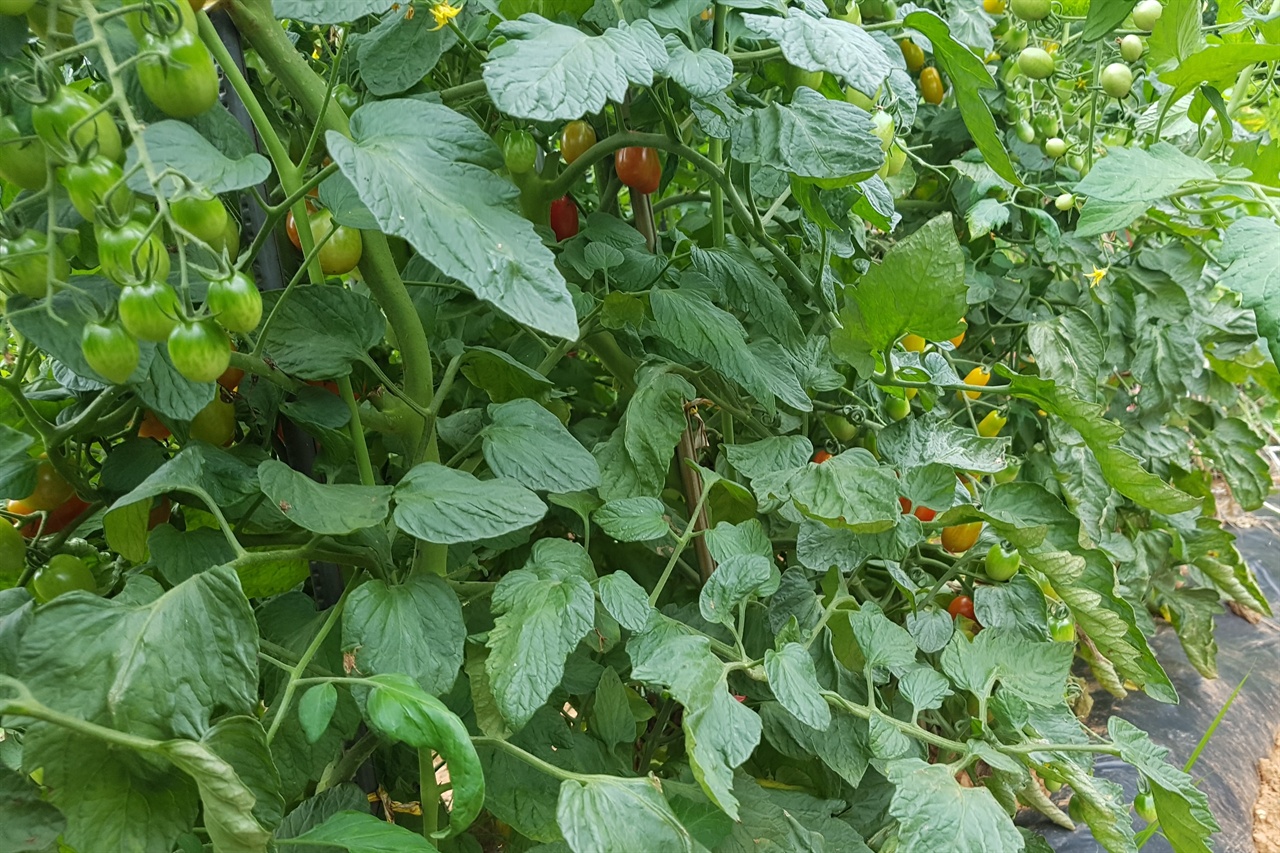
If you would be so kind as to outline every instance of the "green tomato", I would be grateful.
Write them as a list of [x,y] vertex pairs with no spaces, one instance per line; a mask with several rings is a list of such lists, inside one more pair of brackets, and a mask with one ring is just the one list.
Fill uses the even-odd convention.
[[12,16],[24,15],[34,6],[35,0],[0,0],[0,14]]
[[96,144],[96,154],[113,161],[119,161],[122,153],[121,137],[109,111],[87,94],[63,85],[53,93],[48,100],[32,108],[32,124],[37,135],[47,147],[50,154],[62,163],[78,162],[81,153],[87,152]]
[[993,474],[993,479],[995,483],[1001,485],[1013,482],[1016,480],[1020,472],[1021,464],[1016,462],[1011,462],[1002,470]]
[[26,542],[23,536],[16,526],[0,518],[0,589],[13,587],[25,569]]
[[1054,201],[1055,208],[1060,211],[1068,211],[1074,208],[1076,199],[1074,195],[1070,193],[1064,193],[1057,196]]
[[889,150],[885,161],[878,173],[882,179],[893,177],[900,173],[906,162],[907,156],[905,149],[899,144],[894,144]]
[[190,439],[202,441],[220,447],[230,444],[235,434],[236,421],[234,404],[223,399],[221,392],[216,389],[214,399],[200,411],[190,423],[188,432]]
[[1049,635],[1054,642],[1075,643],[1077,638],[1075,621],[1064,607],[1060,607],[1049,614],[1048,619]]
[[895,396],[889,396],[885,398],[884,406],[886,414],[892,421],[900,421],[910,415],[911,409],[911,403],[904,398]]
[[137,219],[129,219],[115,228],[101,221],[95,229],[100,264],[104,277],[121,286],[149,280],[167,281],[170,270],[170,259],[158,229],[148,232],[148,224]]
[[881,149],[887,152],[894,139],[895,131],[895,124],[891,115],[884,111],[878,111],[872,114],[872,121],[873,125],[872,134],[879,140]]
[[850,103],[868,112],[873,111],[875,104],[875,100],[874,96],[869,96],[852,86],[848,86],[844,89],[846,102]]
[[[49,291],[51,284],[56,291],[59,282],[66,282],[70,275],[70,262],[58,246],[49,246],[45,232],[29,229],[16,237],[0,241],[0,281],[11,291],[36,299],[44,297]],[[52,270],[55,282],[49,282],[49,257],[53,259]]]
[[1068,813],[1072,820],[1076,822],[1086,822],[1084,814],[1084,801],[1078,792],[1073,794],[1068,806]]
[[[320,249],[319,258],[322,270],[325,275],[345,275],[357,266],[362,256],[362,239],[358,230],[346,226],[338,225],[329,239]],[[332,217],[329,211],[323,210],[309,217],[314,242],[319,243],[326,238],[333,227]]]
[[59,180],[66,189],[73,205],[85,220],[92,222],[96,220],[98,209],[108,205],[117,218],[125,218],[135,206],[135,196],[124,182],[124,172],[120,165],[113,160],[99,155],[65,166],[58,171]]
[[1111,63],[1105,67],[1101,73],[1100,81],[1102,88],[1107,95],[1118,100],[1127,97],[1131,90],[1133,82],[1133,74],[1130,68],[1124,63]]
[[132,375],[139,365],[140,351],[137,342],[124,328],[116,324],[107,325],[91,323],[85,326],[81,342],[82,354],[90,368],[113,384],[124,384]]
[[1027,144],[1033,143],[1036,137],[1036,131],[1030,122],[1024,121],[1018,121],[1015,127],[1015,134],[1020,141]]
[[70,554],[58,554],[49,559],[48,564],[37,570],[32,581],[32,590],[38,603],[44,604],[63,594],[79,590],[97,592],[97,583],[90,569],[78,558]]
[[1066,141],[1059,137],[1051,137],[1044,142],[1044,151],[1050,158],[1057,159],[1065,155],[1068,149]]
[[823,416],[823,422],[831,436],[843,444],[851,442],[858,434],[859,428],[846,418],[835,414],[829,414]]
[[205,244],[212,246],[221,239],[225,232],[229,215],[225,206],[217,196],[200,187],[191,192],[176,196],[170,203],[170,212],[176,224]]
[[1012,0],[1010,7],[1015,16],[1026,21],[1040,21],[1049,15],[1051,8],[1051,0]]
[[1020,52],[1027,46],[1029,39],[1029,33],[1027,28],[1019,26],[1010,27],[1001,40],[1004,48],[1004,52],[1008,55]]
[[211,320],[199,320],[179,323],[170,334],[167,341],[167,348],[170,359],[180,374],[193,382],[213,382],[229,367],[231,349],[228,335]]
[[1125,61],[1131,63],[1136,62],[1141,58],[1145,51],[1145,44],[1142,38],[1135,34],[1128,34],[1120,41],[1120,54]]
[[336,85],[333,92],[333,100],[348,116],[356,110],[360,106],[361,100],[359,95],[351,85],[345,83]]
[[508,134],[503,143],[503,150],[504,162],[509,172],[513,175],[526,174],[534,169],[536,164],[538,149],[536,141],[530,132],[523,130],[515,130]]
[[1050,77],[1055,71],[1055,61],[1049,53],[1041,48],[1035,47],[1028,47],[1021,51],[1018,57],[1018,67],[1026,76],[1032,79],[1044,79]]
[[1137,29],[1150,32],[1163,15],[1163,5],[1157,0],[1142,0],[1134,9],[1132,15],[1134,24]]
[[35,190],[44,188],[47,178],[47,151],[43,143],[37,138],[26,138],[13,119],[7,116],[0,119],[0,177],[24,189]]
[[206,295],[206,306],[219,324],[230,332],[247,333],[256,329],[262,317],[263,307],[262,297],[254,281],[245,273],[237,271],[228,278],[211,282]]
[[164,113],[175,118],[190,118],[203,114],[217,102],[219,91],[219,78],[211,53],[195,33],[184,28],[166,37],[144,36],[140,41],[140,58],[136,66],[139,83],[150,101]]
[[1022,560],[1021,555],[1017,550],[1007,551],[999,544],[993,544],[987,552],[985,562],[986,572],[989,578],[996,581],[1007,581],[1017,574],[1020,568]]
[[152,281],[125,286],[120,294],[117,309],[122,324],[129,333],[140,340],[158,342],[167,340],[183,315],[178,296],[172,287],[164,282]]
[[799,88],[804,87],[814,90],[820,89],[823,79],[823,71],[812,71],[793,66],[788,66],[785,75],[786,86],[788,91],[793,93]]
[[862,25],[862,16],[861,9],[856,0],[850,0],[844,11],[833,15],[838,20],[857,25]]
[[1149,790],[1142,790],[1135,796],[1134,805],[1134,809],[1138,816],[1148,823],[1156,821],[1158,817],[1153,793]]
[[1035,116],[1032,121],[1036,132],[1042,137],[1047,138],[1057,136],[1060,130],[1060,126],[1058,118],[1053,112],[1044,112]]

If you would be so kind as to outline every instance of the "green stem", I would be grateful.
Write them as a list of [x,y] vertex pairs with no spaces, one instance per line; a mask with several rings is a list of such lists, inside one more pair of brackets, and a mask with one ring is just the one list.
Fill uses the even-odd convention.
[[568,771],[549,763],[502,739],[491,737],[472,737],[473,744],[491,746],[499,749],[523,761],[533,767],[561,781],[570,780],[579,780],[590,777]]
[[654,589],[649,597],[650,606],[655,606],[680,556],[696,533],[696,526],[711,490],[704,488],[690,515],[690,519],[684,531],[678,540],[672,553]]
[[57,725],[82,735],[100,740],[110,744],[144,752],[155,752],[160,750],[164,742],[141,737],[99,725],[59,712],[40,703],[21,682],[6,676],[0,676],[0,687],[8,687],[18,692],[18,698],[0,701],[0,715],[9,715],[29,717]]
[[422,815],[422,834],[433,847],[437,846],[433,837],[438,828],[438,820],[440,793],[440,787],[436,777],[432,750],[420,747],[417,751],[418,760],[420,795],[420,804]]
[[355,398],[350,375],[339,377],[337,381],[341,397],[351,415],[348,429],[353,446],[360,479],[363,485],[371,486],[376,484],[364,432],[364,428],[360,415],[360,410]]
[[[724,191],[719,183],[713,183],[710,190],[711,201],[712,235],[713,247],[723,247],[725,242]],[[728,7],[716,3],[714,12],[713,31],[713,49],[721,54],[727,51],[727,23]],[[724,159],[723,155],[724,141],[719,138],[711,138],[709,144],[709,159],[718,168],[722,166]]]

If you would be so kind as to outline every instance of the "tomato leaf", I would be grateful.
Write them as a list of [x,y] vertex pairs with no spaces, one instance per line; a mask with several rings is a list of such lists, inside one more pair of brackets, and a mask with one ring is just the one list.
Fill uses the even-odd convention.
[[654,368],[643,373],[621,421],[608,440],[597,446],[594,451],[602,476],[599,494],[604,500],[645,495],[655,496],[661,491],[675,446],[687,425],[684,409],[685,401],[695,399],[698,393],[684,378]]
[[[498,147],[473,121],[443,106],[414,100],[389,100],[364,105],[352,115],[351,140],[331,130],[326,137],[331,155],[386,233],[403,237],[446,275],[458,279],[477,295],[514,319],[543,332],[572,340],[578,336],[576,312],[552,255],[534,232],[532,224],[515,211],[516,186],[486,170],[499,168],[502,162]],[[421,210],[423,215],[405,217],[405,210]]]
[[[452,29],[435,27],[431,15],[407,15],[402,9],[393,8],[375,28],[364,34],[352,34],[351,46],[356,52],[361,80],[372,94],[383,97],[400,93],[420,82],[436,65],[442,55],[457,43],[457,35]],[[347,17],[340,20],[349,21],[355,18]]]
[[1240,293],[1243,306],[1253,309],[1257,319],[1259,332],[1265,337],[1273,358],[1280,356],[1280,252],[1276,248],[1280,233],[1280,226],[1270,220],[1259,217],[1246,217],[1236,221],[1227,229],[1221,253],[1221,260],[1230,265],[1222,278],[1222,285]]
[[438,848],[420,834],[388,822],[365,811],[341,811],[331,816],[320,825],[290,839],[290,844],[304,844],[318,848],[344,850],[350,853],[383,853],[390,850],[399,853],[430,853]]
[[[248,188],[263,183],[271,173],[271,163],[257,152],[248,152],[238,159],[232,160],[211,144],[192,126],[182,121],[166,120],[148,124],[143,133],[148,155],[158,174],[170,170],[184,175],[191,181],[217,195]],[[132,191],[150,196],[154,192],[145,171],[138,167],[137,146],[129,146],[124,172],[131,175],[128,184]],[[177,183],[172,179],[165,179],[166,193],[171,193]]]
[[332,683],[327,682],[310,687],[303,693],[298,705],[298,717],[304,733],[309,743],[314,743],[326,732],[336,707],[338,696],[337,690]]
[[572,435],[552,412],[530,399],[524,398],[489,406],[490,423],[482,432],[482,449],[486,462],[496,475],[513,479],[531,489],[561,493],[591,490],[600,484],[600,471],[596,460]]
[[788,643],[778,650],[767,649],[764,656],[764,666],[770,687],[782,706],[804,724],[819,731],[824,731],[831,725],[831,711],[820,693],[821,687],[817,679],[814,663],[807,650],[799,643]]
[[411,676],[426,692],[445,695],[453,685],[463,661],[463,648],[467,632],[458,598],[440,577],[418,572],[401,584],[391,585],[381,580],[365,581],[351,593],[343,614],[342,630],[343,648],[353,650],[357,667],[362,673],[379,674],[398,673]]
[[596,776],[584,781],[568,780],[562,781],[557,808],[558,823],[571,849],[598,851],[602,853],[630,853],[640,838],[647,847],[677,853],[693,853],[703,849],[680,822],[661,793],[661,783],[656,777],[632,779]]
[[899,839],[910,849],[998,849],[1011,852],[1024,850],[1024,842],[1010,818],[985,787],[963,788],[946,765],[927,764],[915,757],[889,762],[886,775],[895,788],[889,808],[890,814],[899,820]]
[[321,484],[275,460],[264,460],[257,468],[259,482],[263,492],[285,517],[305,530],[326,535],[343,535],[385,522],[390,512],[389,502],[393,489],[389,486],[370,486],[347,484]]
[[666,507],[659,499],[648,497],[622,498],[607,502],[592,514],[592,518],[608,536],[623,542],[643,542],[663,539],[671,533],[671,526],[666,517]]
[[647,86],[667,67],[667,50],[653,25],[646,19],[620,23],[597,36],[590,36],[573,27],[557,24],[535,14],[524,14],[517,20],[501,22],[492,33],[507,40],[490,51],[482,76],[495,105],[508,115],[538,121],[569,120],[600,112],[608,101],[624,102],[630,85]]
[[447,544],[497,537],[534,524],[544,516],[547,508],[537,496],[515,481],[502,478],[481,481],[469,473],[445,467],[437,463],[423,463],[410,470],[395,488],[394,522],[404,531],[423,541]]
[[[279,369],[305,380],[329,380],[349,375],[354,362],[367,360],[368,350],[382,341],[386,332],[386,320],[375,302],[368,297],[343,288],[320,286],[296,287],[281,305],[267,331],[264,349]],[[270,315],[280,297],[274,292],[264,295],[264,311]]]
[[787,63],[807,71],[823,71],[832,73],[841,83],[866,93],[875,93],[888,75],[892,65],[882,46],[859,26],[829,17],[816,18],[805,11],[793,8],[783,17],[743,14],[742,19],[749,30],[778,44]]
[[829,100],[811,89],[800,87],[789,105],[774,104],[748,112],[733,125],[731,136],[735,158],[746,163],[765,164],[799,177],[823,180],[824,185],[838,186],[860,181],[874,174],[884,163],[884,153],[872,132],[873,125],[868,114],[857,106],[840,101]]
[[273,12],[276,18],[291,19],[316,24],[330,24],[354,21],[365,16],[384,12],[393,5],[394,0],[272,0]]
[[642,631],[647,625],[654,608],[648,602],[648,594],[631,576],[620,570],[600,578],[596,585],[596,591],[605,610],[623,627],[634,632]]
[[704,585],[699,598],[700,611],[704,619],[711,623],[732,624],[737,617],[737,606],[752,597],[766,597],[776,591],[780,582],[780,574],[767,557],[756,554],[735,554],[721,562]]
[[66,820],[60,811],[42,798],[40,788],[19,774],[5,767],[0,769],[0,849],[22,853],[50,848],[66,827]]

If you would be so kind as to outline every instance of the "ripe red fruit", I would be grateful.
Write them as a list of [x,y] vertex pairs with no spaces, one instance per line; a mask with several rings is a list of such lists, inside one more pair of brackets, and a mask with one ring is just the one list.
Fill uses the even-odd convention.
[[558,241],[563,241],[577,235],[579,231],[579,213],[575,203],[568,195],[552,202],[550,206],[550,225]]

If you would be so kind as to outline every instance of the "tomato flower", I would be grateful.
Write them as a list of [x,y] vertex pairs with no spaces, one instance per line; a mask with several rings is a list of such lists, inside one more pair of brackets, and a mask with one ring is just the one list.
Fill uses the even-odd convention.
[[455,6],[445,0],[434,4],[430,8],[430,12],[436,22],[436,26],[431,31],[439,30],[447,25],[460,13],[462,9],[461,5]]
[[1105,267],[1100,269],[1095,266],[1091,273],[1086,274],[1086,278],[1089,279],[1091,288],[1097,286],[1109,271],[1109,267]]

